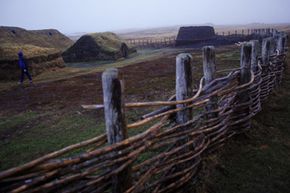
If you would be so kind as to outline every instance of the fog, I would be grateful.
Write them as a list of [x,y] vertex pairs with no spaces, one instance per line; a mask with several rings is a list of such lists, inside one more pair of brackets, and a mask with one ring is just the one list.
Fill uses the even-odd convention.
[[260,23],[290,23],[290,0],[202,0],[198,1],[194,0],[45,0],[0,0],[0,26],[16,26],[28,29],[34,29],[55,28],[65,33],[82,32],[92,32],[142,28],[146,28],[179,25],[202,24],[206,23],[219,24],[237,24]]

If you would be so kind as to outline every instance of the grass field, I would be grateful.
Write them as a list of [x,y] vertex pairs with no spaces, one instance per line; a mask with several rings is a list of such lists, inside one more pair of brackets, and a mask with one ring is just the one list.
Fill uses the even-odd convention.
[[[23,163],[50,152],[95,136],[104,133],[103,111],[86,111],[81,108],[82,104],[102,103],[101,72],[110,67],[118,67],[124,76],[125,84],[125,101],[131,102],[136,101],[165,100],[174,93],[175,83],[175,56],[181,52],[190,52],[193,56],[193,76],[196,84],[202,75],[202,58],[200,49],[190,50],[165,50],[147,51],[127,60],[121,60],[110,64],[96,63],[86,68],[79,68],[78,64],[61,70],[46,72],[35,78],[35,86],[17,86],[15,82],[4,82],[0,84],[0,171]],[[264,105],[263,112],[254,118],[252,131],[244,135],[237,136],[226,145],[224,150],[213,156],[208,158],[200,177],[200,183],[197,191],[201,193],[238,192],[287,192],[290,188],[289,182],[290,166],[289,120],[290,86],[290,73],[288,68],[282,88],[276,91]],[[217,48],[217,70],[239,67],[239,48],[235,46]],[[134,111],[126,112],[128,123],[135,121],[140,115],[150,110]],[[131,136],[141,131],[130,131]]]
[[[2,87],[0,98],[1,103],[0,122],[0,135],[1,139],[0,160],[0,170],[23,163],[44,154],[68,145],[96,136],[104,131],[103,112],[90,111],[86,111],[81,108],[82,104],[102,103],[101,73],[105,68],[112,67],[118,67],[124,76],[125,82],[125,101],[137,101],[165,100],[174,93],[175,85],[175,58],[182,50],[166,50],[148,51],[126,61],[120,61],[106,65],[103,64],[95,67],[85,68],[70,68],[62,71],[43,74],[35,79],[35,85],[22,87],[16,86],[8,87],[10,86]],[[235,67],[239,65],[239,51],[238,47],[224,47],[217,50],[218,66],[218,70],[231,67]],[[201,77],[202,66],[201,49],[195,50],[184,50],[192,53],[194,66],[193,72],[196,84]],[[126,112],[128,123],[135,121],[143,114],[151,110],[147,110],[137,111],[134,110]],[[134,130],[130,135],[139,132]],[[70,69],[76,70],[70,73]]]

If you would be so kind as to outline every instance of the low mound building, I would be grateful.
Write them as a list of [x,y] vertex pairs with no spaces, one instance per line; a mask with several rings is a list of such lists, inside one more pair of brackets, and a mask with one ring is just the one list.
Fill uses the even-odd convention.
[[88,34],[83,36],[72,46],[65,51],[62,55],[65,62],[84,62],[102,60],[116,60],[123,57],[128,57],[132,53],[136,51],[132,48],[128,47],[116,34],[109,32],[105,32],[103,33],[98,33]]
[[73,41],[58,31],[54,29],[38,30],[26,30],[22,28],[14,27],[9,27],[1,26],[0,29],[0,79],[4,80],[11,79],[18,79],[20,71],[18,68],[18,56],[17,54],[20,49],[22,49],[27,63],[33,76],[37,75],[44,71],[49,69],[54,68],[64,67],[64,62],[61,55],[63,51],[73,44]]
[[192,26],[188,27],[181,27],[179,30],[176,40],[176,46],[182,46],[189,45],[203,41],[208,40],[209,40],[215,37],[215,32],[213,27],[207,26]]

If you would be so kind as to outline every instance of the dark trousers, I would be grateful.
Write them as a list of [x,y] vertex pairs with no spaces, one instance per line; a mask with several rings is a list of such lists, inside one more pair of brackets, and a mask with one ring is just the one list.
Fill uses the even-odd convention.
[[22,83],[24,81],[24,77],[26,74],[28,78],[31,82],[32,80],[30,73],[29,75],[28,69],[22,69],[21,72],[20,82]]

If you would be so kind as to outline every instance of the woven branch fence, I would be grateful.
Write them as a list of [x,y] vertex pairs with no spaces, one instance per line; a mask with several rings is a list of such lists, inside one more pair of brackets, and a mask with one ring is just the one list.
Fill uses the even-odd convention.
[[[286,62],[285,57],[286,51],[285,44],[287,37],[282,33],[277,37],[264,38],[261,49],[257,40],[246,42],[241,45],[241,53],[240,68],[216,72],[215,67],[215,49],[211,46],[203,47],[203,58],[204,76],[200,81],[198,89],[192,89],[192,59],[190,54],[179,54],[176,59],[176,94],[170,97],[168,101],[145,102],[124,104],[122,99],[123,83],[117,69],[110,69],[105,71],[102,76],[104,99],[104,105],[87,105],[83,108],[96,109],[104,108],[106,123],[106,133],[96,137],[51,153],[18,167],[0,172],[0,192],[92,192],[103,192],[126,193],[149,192],[157,193],[168,192],[181,192],[184,186],[195,179],[199,170],[204,157],[221,147],[227,139],[238,133],[243,132],[251,127],[251,118],[261,110],[261,105],[276,87],[281,83]],[[127,124],[124,113],[125,109],[155,107],[156,111],[143,116],[139,121]],[[145,126],[145,131],[128,138],[127,130]],[[219,72],[226,75],[218,77]]]

